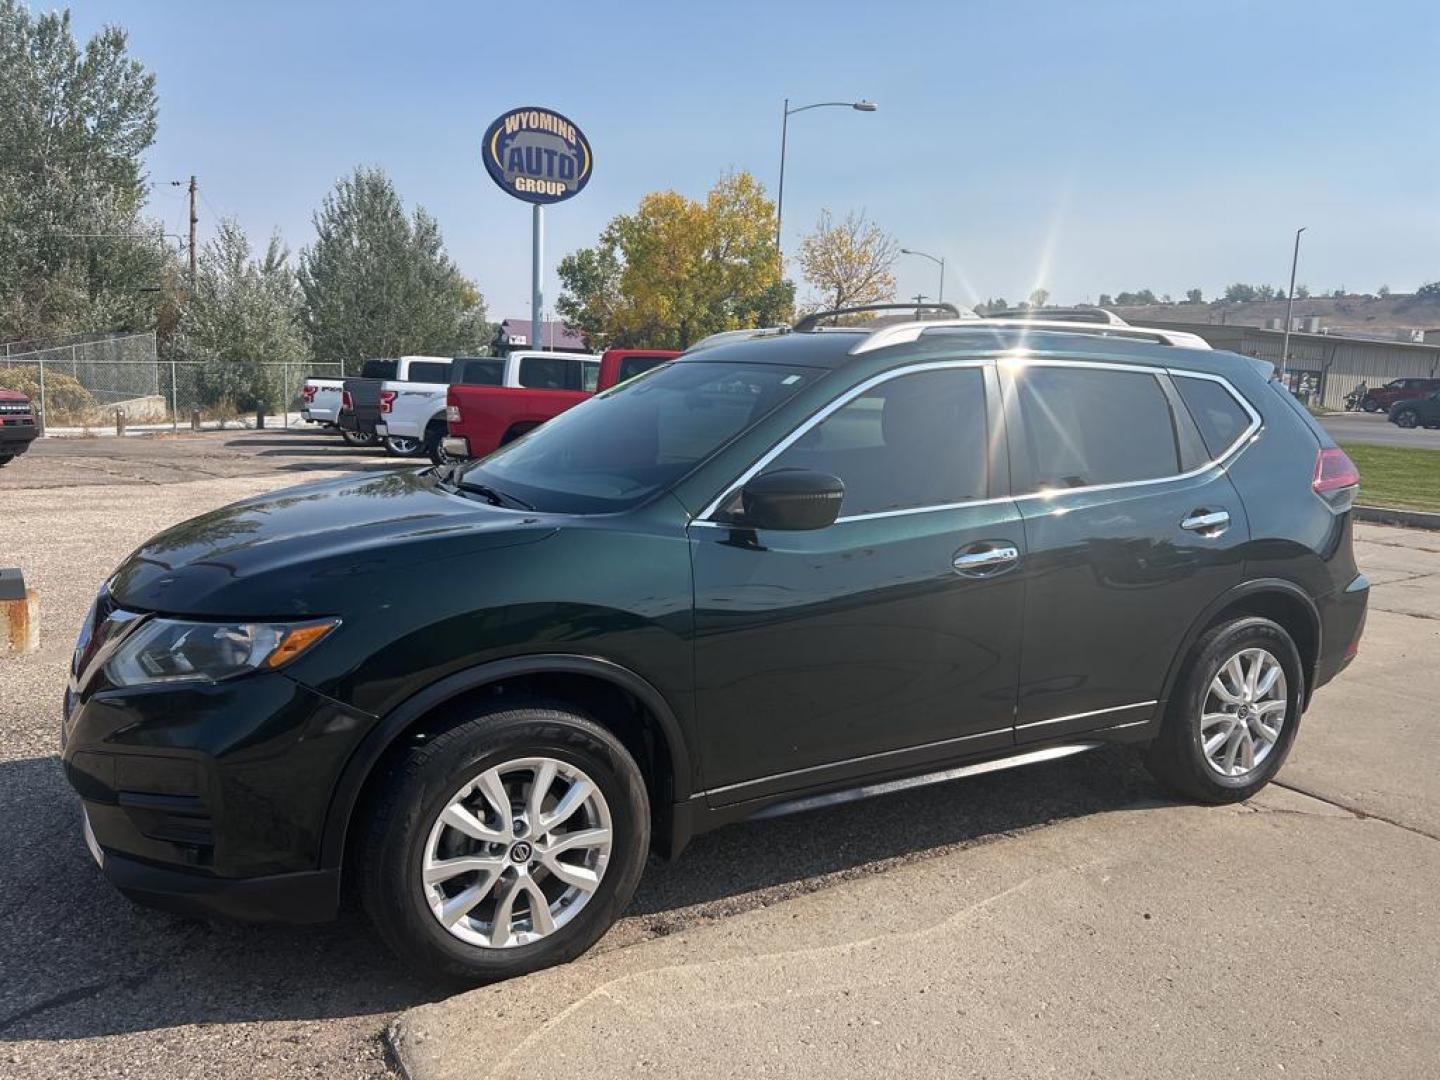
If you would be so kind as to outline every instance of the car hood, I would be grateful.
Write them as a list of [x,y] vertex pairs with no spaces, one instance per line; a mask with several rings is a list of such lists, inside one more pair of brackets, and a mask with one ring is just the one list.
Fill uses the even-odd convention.
[[437,487],[434,473],[400,471],[303,485],[226,506],[165,530],[146,542],[121,565],[107,586],[116,604],[131,610],[206,616],[288,617],[339,613],[356,602],[386,603],[385,594],[402,591],[413,574],[446,574],[445,560],[543,539],[557,530],[548,516],[505,510]]

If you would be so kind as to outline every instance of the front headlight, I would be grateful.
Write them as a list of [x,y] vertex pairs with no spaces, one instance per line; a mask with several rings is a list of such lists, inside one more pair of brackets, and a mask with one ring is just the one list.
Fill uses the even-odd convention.
[[275,670],[289,663],[319,642],[340,623],[338,619],[315,620],[302,623],[259,623],[225,624],[153,618],[124,640],[104,667],[109,681],[119,687],[165,682],[198,681],[213,682],[258,670]]

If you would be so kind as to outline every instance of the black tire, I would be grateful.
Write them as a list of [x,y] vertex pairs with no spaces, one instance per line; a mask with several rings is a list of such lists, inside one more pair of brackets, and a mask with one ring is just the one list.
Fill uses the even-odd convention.
[[[1147,749],[1145,764],[1156,779],[1182,797],[1210,805],[1246,800],[1266,785],[1283,764],[1299,728],[1301,704],[1305,699],[1304,675],[1299,652],[1289,634],[1278,624],[1262,617],[1244,617],[1220,624],[1205,633],[1195,645],[1171,699],[1158,736]],[[1256,768],[1242,777],[1224,777],[1209,765],[1203,752],[1200,734],[1200,718],[1212,680],[1222,665],[1241,650],[1262,647],[1278,660],[1286,679],[1286,718],[1272,750]]]
[[1367,396],[1361,403],[1361,407],[1364,411],[1372,413],[1379,411],[1380,407],[1379,403],[1374,399]]
[[1399,427],[1405,429],[1412,429],[1416,427],[1418,423],[1418,416],[1415,410],[1411,409],[1404,409],[1396,412],[1391,418],[1394,423]]
[[4,454],[0,454],[0,468],[12,461],[16,455]]
[[[428,977],[473,984],[513,977],[576,958],[594,944],[615,921],[633,896],[647,858],[650,835],[649,806],[643,777],[631,756],[613,735],[592,721],[565,708],[538,704],[485,711],[408,751],[390,764],[378,796],[370,805],[356,851],[362,903],[383,940],[402,961]],[[505,948],[489,948],[463,941],[443,928],[426,901],[420,868],[431,828],[455,792],[491,767],[537,755],[577,766],[595,783],[609,808],[612,838],[609,860],[594,892],[571,920],[536,942]]]
[[339,429],[340,435],[346,444],[353,447],[363,448],[375,446],[378,438],[372,433]]
[[448,425],[443,421],[433,421],[427,426],[424,438],[424,452],[434,465],[441,466],[449,464],[456,459],[445,453],[443,446],[443,441],[448,434]]

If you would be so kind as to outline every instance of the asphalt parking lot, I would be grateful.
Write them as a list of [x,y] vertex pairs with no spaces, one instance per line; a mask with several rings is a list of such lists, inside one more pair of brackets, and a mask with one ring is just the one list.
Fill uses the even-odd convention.
[[304,929],[200,923],[132,907],[103,881],[81,841],[76,803],[56,764],[59,701],[73,637],[97,586],[123,556],[154,531],[207,509],[294,482],[396,463],[317,433],[275,431],[158,439],[48,440],[0,474],[0,563],[21,565],[42,596],[41,651],[0,665],[0,1075],[23,1076],[386,1076],[398,1067],[383,1037],[388,1024],[405,1067],[418,1076],[545,1075],[586,1067],[588,1075],[842,1075],[891,1069],[983,1075],[1228,1075],[1261,1071],[1336,1077],[1423,1075],[1439,1059],[1440,947],[1433,930],[1440,907],[1440,729],[1434,708],[1440,677],[1440,535],[1361,525],[1356,553],[1375,586],[1361,659],[1315,702],[1281,782],[1250,806],[1210,811],[1171,803],[1127,754],[1114,750],[702,836],[676,864],[651,863],[631,910],[590,959],[451,1000],[398,970],[357,914],[331,926]]
[[1353,412],[1328,414],[1319,421],[1337,442],[1356,442],[1376,445],[1436,449],[1440,449],[1440,431],[1428,430],[1423,428],[1403,429],[1389,422],[1388,418],[1382,413]]

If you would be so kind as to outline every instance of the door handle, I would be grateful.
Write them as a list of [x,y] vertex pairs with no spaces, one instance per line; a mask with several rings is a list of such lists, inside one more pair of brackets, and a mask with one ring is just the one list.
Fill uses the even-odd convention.
[[982,547],[974,547],[965,549],[955,555],[952,561],[953,568],[959,573],[965,576],[984,576],[998,572],[1015,564],[1019,558],[1018,548],[1013,545],[1001,543]]
[[1202,533],[1212,536],[1218,536],[1228,528],[1230,521],[1230,516],[1226,510],[1212,511],[1198,510],[1193,512],[1180,523],[1181,528],[1190,531]]

